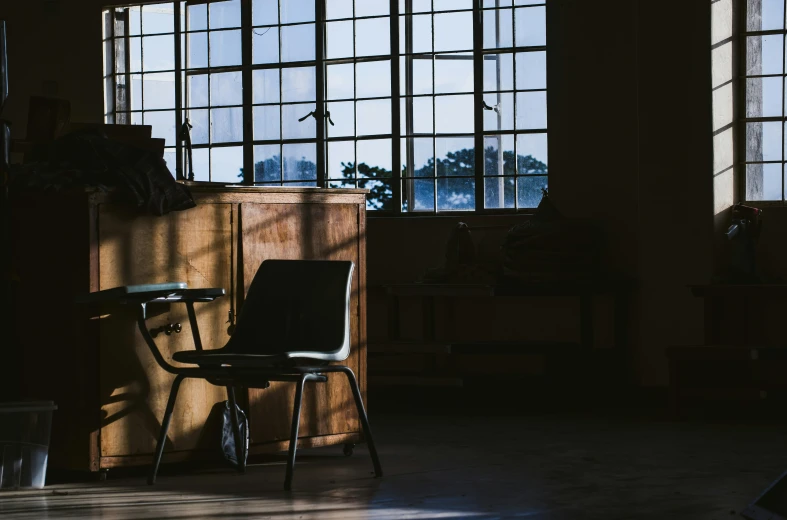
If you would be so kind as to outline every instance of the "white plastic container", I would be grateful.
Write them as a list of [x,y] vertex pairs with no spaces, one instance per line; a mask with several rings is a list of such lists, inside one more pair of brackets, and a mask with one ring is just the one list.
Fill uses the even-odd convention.
[[27,488],[40,489],[44,487],[46,473],[52,421],[52,412],[58,408],[52,401],[42,402],[22,402],[0,403],[0,490]]

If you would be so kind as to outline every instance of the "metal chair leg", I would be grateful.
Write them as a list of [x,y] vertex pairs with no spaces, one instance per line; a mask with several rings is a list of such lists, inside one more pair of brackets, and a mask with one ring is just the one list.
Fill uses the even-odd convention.
[[373,463],[376,477],[382,477],[383,474],[377,451],[375,446],[367,416],[355,375],[349,367],[344,367],[342,371],[347,376],[354,398],[367,443]]
[[238,470],[241,474],[246,472],[245,443],[240,428],[237,403],[233,386],[226,386],[227,391],[230,408],[231,408],[230,413],[233,429],[233,434],[235,441],[236,455],[238,462]]
[[294,402],[292,423],[287,465],[284,487],[285,491],[290,491],[291,489],[297,446],[300,417],[301,407],[304,387],[309,375],[301,375],[301,379],[297,382],[296,391]]
[[181,375],[177,375],[174,380],[171,389],[164,417],[161,426],[158,440],[153,462],[153,466],[149,475],[148,484],[152,485],[155,483],[166,440],[172,414],[180,385],[185,376]]

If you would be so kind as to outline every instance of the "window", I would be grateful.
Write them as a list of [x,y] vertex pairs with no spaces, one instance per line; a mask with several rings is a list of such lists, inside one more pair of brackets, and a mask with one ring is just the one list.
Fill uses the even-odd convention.
[[104,13],[105,81],[105,118],[107,123],[128,124],[144,124],[152,126],[152,137],[165,139],[165,158],[169,165],[175,165],[177,145],[176,90],[176,65],[174,44],[175,32],[175,7],[170,3],[120,8]]
[[[216,182],[290,186],[359,187],[369,189],[368,208],[398,213],[529,209],[536,206],[547,183],[546,0],[199,0],[114,8],[105,12],[106,114],[107,122],[152,124],[156,136],[167,136],[167,159],[180,178]],[[192,146],[190,160],[179,137],[182,124],[188,121]]]
[[747,0],[744,19],[745,29],[742,36],[742,54],[744,105],[740,110],[742,123],[741,134],[744,138],[741,153],[745,167],[745,199],[751,201],[774,200],[785,201],[784,171],[785,159],[784,128],[786,119],[785,114],[785,4],[785,0]]

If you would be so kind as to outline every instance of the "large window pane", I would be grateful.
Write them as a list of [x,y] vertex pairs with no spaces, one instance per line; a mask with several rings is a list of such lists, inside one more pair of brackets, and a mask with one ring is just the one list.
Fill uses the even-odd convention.
[[784,4],[783,0],[747,0],[747,18],[746,23],[748,31],[777,30],[784,28]]
[[189,107],[205,107],[209,106],[209,78],[207,74],[202,74],[200,75],[189,75],[187,81],[187,99]]
[[468,92],[472,93],[474,89],[474,64],[471,56],[466,56],[454,54],[447,54],[445,55],[437,55],[434,62],[435,74],[435,93],[461,93]]
[[432,27],[432,15],[417,15],[412,17],[413,37],[412,47],[414,53],[432,52],[433,48]]
[[782,115],[782,110],[783,96],[782,89],[784,81],[782,77],[768,77],[764,78],[751,78],[746,81],[746,117],[778,117]]
[[772,163],[770,164],[748,164],[746,168],[746,199],[750,201],[777,200],[783,200],[782,187],[782,183],[783,167],[782,163]]
[[418,134],[422,134],[426,133],[430,134],[434,132],[434,114],[433,107],[434,99],[431,97],[417,97],[412,100],[413,110],[413,133]]
[[164,111],[162,112],[146,112],[144,115],[144,124],[152,126],[152,138],[165,139],[165,146],[174,146],[176,142],[176,124],[174,111]]
[[191,167],[185,167],[185,172],[190,170],[194,172],[194,180],[206,182],[210,181],[210,150],[207,148],[202,148],[200,149],[194,149],[192,153],[192,163]]
[[151,36],[142,38],[143,66],[143,70],[147,72],[153,71],[170,70],[174,70],[175,66],[174,55],[174,35],[165,35],[163,36]]
[[210,152],[211,176],[211,181],[215,182],[234,183],[238,183],[242,182],[243,152],[242,146],[233,146],[231,147],[213,147]]
[[515,39],[515,45],[518,47],[533,46],[541,46],[546,45],[546,22],[545,7],[528,7],[515,9],[515,26],[516,30]]
[[128,34],[131,36],[141,35],[141,6],[137,5],[138,6],[129,6],[129,15]]
[[546,73],[546,52],[542,51],[538,52],[516,53],[516,88],[520,90],[543,89],[547,88]]
[[187,18],[186,31],[206,30],[208,27],[207,23],[208,17],[208,13],[207,4],[199,4],[193,5],[189,4],[186,6]]
[[354,48],[353,38],[354,32],[354,26],[352,21],[341,21],[337,22],[328,22],[326,25],[326,58],[331,59],[344,58],[353,56]]
[[448,176],[474,176],[475,172],[475,162],[474,137],[464,137],[460,138],[439,138],[435,140],[436,160],[436,173],[437,177]]
[[548,152],[547,134],[542,133],[536,134],[519,134],[516,141],[517,153],[517,173],[521,175],[526,174],[547,174]]
[[281,62],[306,61],[315,60],[315,29],[313,24],[307,24],[305,25],[285,26],[281,28]]
[[433,7],[434,11],[462,10],[467,10],[472,9],[473,5],[472,0],[433,0]]
[[487,178],[484,182],[484,192],[485,208],[515,208],[515,177],[514,136],[510,135],[487,136],[484,141],[484,174]]
[[547,125],[546,96],[546,92],[524,92],[516,94],[516,129],[545,129]]
[[253,0],[252,7],[252,22],[254,26],[267,25],[274,25],[279,22],[278,11],[278,0]]
[[166,73],[146,74],[142,76],[143,99],[142,108],[149,110],[175,108],[175,73]]
[[[429,59],[419,58],[412,60],[412,92],[414,95],[425,94],[429,94],[433,93],[433,59],[430,55]],[[405,79],[408,79],[409,72],[403,67],[404,74],[403,75]],[[402,89],[402,94],[406,94],[406,87]]]
[[784,36],[780,35],[766,35],[762,36],[751,36],[746,39],[747,44],[746,55],[746,74],[750,76],[772,74],[782,74],[783,70],[784,59],[783,46]]
[[210,64],[213,67],[230,66],[240,65],[242,63],[241,42],[241,31],[237,30],[231,31],[220,31],[210,32]]
[[782,161],[782,122],[756,122],[746,124],[746,151],[745,160],[754,162],[769,161]]
[[[514,90],[514,55],[509,52],[504,54],[492,54],[484,55],[483,67],[484,73],[484,91],[510,90]],[[518,88],[527,88],[519,85]]]
[[484,94],[484,101],[489,109],[484,109],[484,131],[514,130],[514,95],[511,93],[500,93],[498,94]]
[[329,178],[334,179],[355,179],[355,145],[354,141],[329,142],[327,161]]
[[435,98],[435,124],[437,133],[446,133],[450,134],[461,133],[472,133],[474,130],[474,116],[473,107],[474,103],[472,95],[452,95],[448,96],[439,96]]
[[218,73],[210,75],[210,84],[211,106],[241,105],[243,103],[242,94],[242,77],[241,72],[228,72],[226,73]]
[[307,22],[311,22],[315,20],[315,9],[314,0],[280,0],[281,16],[281,23],[287,24],[292,23]]
[[174,6],[171,2],[166,4],[143,5],[141,13],[142,31],[144,34],[167,33],[174,33],[175,29],[174,20]]
[[390,100],[372,100],[368,101],[358,101],[356,107],[356,114],[357,124],[356,131],[359,136],[366,135],[391,134],[392,130],[391,121],[391,117],[392,105]]
[[337,137],[349,137],[355,135],[355,126],[354,103],[351,101],[335,102],[326,104],[331,120],[334,124],[328,126],[328,135],[330,138]]
[[473,35],[472,12],[460,12],[454,13],[438,14],[434,15],[434,52],[448,51],[472,50],[473,46]]
[[279,69],[266,69],[264,70],[256,70],[252,72],[253,82],[253,103],[278,103],[280,100],[280,82]]
[[313,101],[316,99],[316,72],[314,67],[295,67],[291,68],[284,68],[281,73],[282,81],[281,94],[283,102]]
[[463,178],[437,178],[438,206],[438,211],[470,211],[475,209],[475,180]]
[[303,144],[285,144],[283,147],[283,177],[284,181],[310,181],[307,185],[313,183],[317,179],[316,166],[316,145],[312,143],[307,143]]
[[275,105],[273,106],[258,106],[253,108],[254,130],[254,140],[279,140],[281,135],[280,128],[280,107]]
[[514,43],[513,32],[513,9],[496,9],[494,10],[486,10],[483,14],[483,34],[484,48],[488,49],[512,47]]
[[190,110],[187,112],[187,116],[192,127],[190,131],[192,145],[208,144],[210,136],[210,121],[209,110],[205,109],[200,110]]
[[389,0],[355,0],[355,16],[359,17],[372,16],[383,16],[389,14]]
[[385,61],[365,62],[358,63],[356,67],[357,97],[361,98],[372,97],[385,97],[391,95],[391,62],[388,60]]
[[279,29],[276,27],[266,27],[264,28],[256,28],[252,30],[253,53],[253,64],[262,64],[275,63],[279,61]]
[[[314,117],[308,115],[316,109],[313,103],[305,103],[307,104],[285,105],[282,106],[282,139],[307,139],[316,137],[316,125]],[[303,121],[299,121],[299,119],[306,117]]]
[[210,18],[209,23],[210,29],[237,28],[241,27],[241,9],[240,0],[226,0],[218,2],[211,2],[209,5],[210,8],[209,13]]
[[330,65],[326,67],[327,85],[327,99],[351,99],[354,95],[354,66],[351,62],[346,64]]
[[129,47],[128,49],[130,61],[129,67],[129,71],[133,73],[142,71],[142,47],[141,38],[136,37],[134,38],[129,38]]
[[326,16],[328,20],[344,18],[353,18],[353,0],[326,0]]
[[358,19],[355,23],[355,33],[356,37],[355,46],[356,56],[366,56],[385,55],[390,54],[390,24],[387,18]]
[[202,32],[200,33],[192,33],[187,36],[187,44],[188,50],[186,68],[203,68],[208,66],[208,32]]
[[389,139],[381,139],[379,140],[360,140],[357,144],[357,172],[359,178],[390,178],[392,171],[392,141]]
[[254,147],[253,153],[254,155],[254,183],[269,182],[275,182],[277,183],[281,181],[281,166],[280,145],[260,145]]
[[417,138],[412,139],[413,157],[413,164],[408,175],[414,177],[434,177],[435,170],[434,165],[434,139],[430,138]]
[[242,108],[238,107],[232,108],[211,109],[211,143],[220,143],[239,142],[243,140],[243,119]]
[[530,176],[526,177],[520,177],[517,179],[518,205],[521,208],[536,208],[540,202],[543,196],[543,190],[548,189],[548,178],[545,176]]

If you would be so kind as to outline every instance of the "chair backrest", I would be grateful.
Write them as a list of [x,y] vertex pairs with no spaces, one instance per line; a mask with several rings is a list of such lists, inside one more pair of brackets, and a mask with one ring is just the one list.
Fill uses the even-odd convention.
[[291,358],[306,358],[330,361],[342,361],[350,355],[350,300],[354,263],[349,261],[266,260],[260,266],[252,281],[239,316],[234,333],[225,348],[226,352],[249,354],[286,354]]

